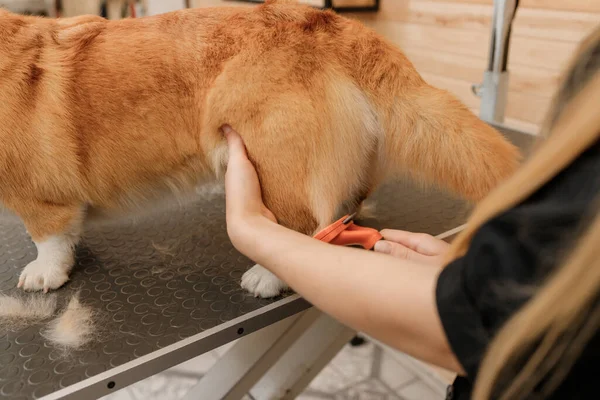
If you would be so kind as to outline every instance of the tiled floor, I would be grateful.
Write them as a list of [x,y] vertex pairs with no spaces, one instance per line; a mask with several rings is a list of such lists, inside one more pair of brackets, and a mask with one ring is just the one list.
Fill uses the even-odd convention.
[[[423,379],[423,374],[408,357],[392,355],[370,342],[358,347],[346,346],[314,380],[298,400],[307,400],[347,399],[354,400],[435,400],[444,398],[445,383],[434,378]],[[219,358],[232,345],[228,345],[159,374],[103,398],[105,400],[179,400]]]

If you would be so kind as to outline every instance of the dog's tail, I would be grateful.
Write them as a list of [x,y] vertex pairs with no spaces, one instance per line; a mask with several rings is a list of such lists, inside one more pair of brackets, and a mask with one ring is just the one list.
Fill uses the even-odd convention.
[[402,102],[393,113],[397,120],[387,134],[387,150],[388,170],[409,172],[421,181],[429,182],[453,192],[468,200],[477,201],[486,196],[491,190],[515,171],[521,160],[520,151],[500,133],[477,117],[451,94],[423,83],[406,96],[402,96]]

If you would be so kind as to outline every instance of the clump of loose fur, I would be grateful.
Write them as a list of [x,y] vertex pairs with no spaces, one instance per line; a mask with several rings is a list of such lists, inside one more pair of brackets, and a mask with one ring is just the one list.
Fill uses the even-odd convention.
[[369,199],[367,199],[361,203],[358,208],[356,217],[360,219],[361,218],[375,218],[376,214],[376,204],[375,200]]
[[6,295],[0,295],[0,331],[12,331],[17,330],[26,325],[30,325],[35,322],[44,320],[49,318],[55,314],[57,303],[57,298],[55,294],[48,295],[46,294],[31,294],[33,295],[11,297]]
[[225,192],[224,184],[219,182],[208,182],[204,183],[196,188],[196,193],[199,198],[206,200],[210,200],[214,198],[224,196]]
[[48,324],[47,329],[42,332],[42,336],[46,338],[52,344],[65,350],[79,349],[92,340],[96,336],[95,327],[96,325],[94,320],[95,314],[91,307],[81,304],[78,295],[74,295],[62,313]]

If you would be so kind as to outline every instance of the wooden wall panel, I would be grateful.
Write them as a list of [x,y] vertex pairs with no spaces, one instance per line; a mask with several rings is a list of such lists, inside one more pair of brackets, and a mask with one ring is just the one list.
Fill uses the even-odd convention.
[[513,33],[517,38],[522,37],[533,37],[543,39],[565,41],[578,42],[584,37],[588,35],[600,22],[600,13],[593,13],[577,11],[562,11],[521,7],[518,11],[513,27]]
[[[493,0],[381,0],[381,11],[377,14],[362,14],[356,16],[402,49],[417,68],[431,84],[451,91],[471,108],[478,109],[480,100],[471,92],[471,84],[481,82],[488,58]],[[583,38],[600,24],[600,0],[589,1],[585,0],[521,0],[513,26],[509,59],[510,80],[507,113],[507,119],[520,125],[536,128],[541,124],[561,76]]]
[[491,20],[493,6],[490,4],[470,4],[458,1],[454,2],[445,2],[441,3],[433,1],[397,0],[381,0],[381,8],[380,12],[376,17],[380,19],[447,27],[470,29],[487,29]]
[[[422,49],[406,46],[402,49],[420,72],[443,76],[465,82],[476,83],[482,81],[483,73],[488,60],[480,57],[467,56]],[[516,65],[512,65],[509,86],[511,91],[520,92],[527,92],[531,94],[546,97],[552,96],[554,89],[560,81],[560,75],[559,71]]]
[[568,11],[578,11],[594,13],[600,13],[600,1],[596,0],[522,0],[520,4],[521,5],[526,8],[537,8],[553,10]]
[[[381,20],[392,20],[396,21],[465,29],[482,29],[489,30],[493,9],[492,4],[473,4],[467,3],[463,0],[446,1],[432,0],[382,0],[380,14],[376,17]],[[593,13],[577,11],[561,11],[520,6],[518,10],[513,33],[518,36],[527,36],[537,38],[577,41],[590,32],[600,21],[600,16]]]
[[477,56],[484,58],[488,51],[490,31],[475,31],[439,26],[431,26],[413,23],[407,23],[385,20],[381,20],[371,17],[366,17],[362,20],[367,25],[373,28],[394,43],[402,48],[405,47],[415,47],[432,50],[447,52],[458,55]]
[[[472,4],[484,4],[491,5],[493,4],[493,0],[460,0],[461,3]],[[441,3],[456,2],[456,0],[432,0],[438,3]],[[416,1],[421,1],[419,0],[413,0]]]
[[[333,7],[373,7],[375,4],[375,0],[332,0]],[[321,3],[324,4],[324,1]]]
[[[520,0],[520,7],[529,8],[536,8],[552,10],[567,11],[578,11],[596,13],[600,13],[600,2],[597,0]],[[493,0],[460,0],[461,3],[474,4],[486,4],[490,5],[493,4]],[[449,2],[456,2],[456,0],[432,0],[440,3]]]
[[[402,48],[415,47],[460,55],[478,57],[487,60],[490,43],[490,29],[480,30],[461,29],[452,27],[399,22],[387,20],[382,20],[372,17],[364,16],[363,22],[377,31]],[[547,40],[529,37],[515,37],[511,44],[509,59],[516,64],[525,66],[557,69],[561,69],[566,61],[577,47],[578,41],[565,41]]]

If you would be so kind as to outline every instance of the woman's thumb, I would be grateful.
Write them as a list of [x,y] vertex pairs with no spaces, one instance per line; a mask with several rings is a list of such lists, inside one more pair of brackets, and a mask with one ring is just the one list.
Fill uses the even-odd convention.
[[241,137],[241,136],[228,125],[223,125],[221,129],[226,139],[228,144],[229,156],[230,159],[234,156],[244,155],[245,157],[246,153],[245,146]]

